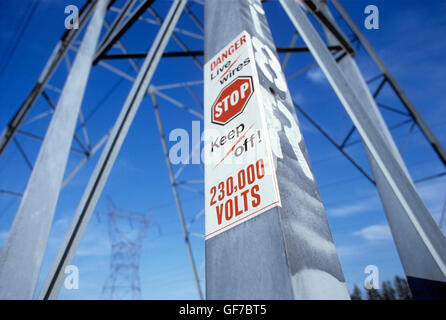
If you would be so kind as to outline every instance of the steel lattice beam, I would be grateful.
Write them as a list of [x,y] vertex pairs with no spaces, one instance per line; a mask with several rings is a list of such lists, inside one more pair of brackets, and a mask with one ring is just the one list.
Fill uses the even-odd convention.
[[158,33],[142,66],[112,130],[98,162],[89,181],[63,242],[39,295],[39,299],[56,299],[63,282],[65,266],[69,264],[73,258],[81,240],[113,165],[138,109],[148,89],[151,79],[169,39],[186,3],[186,0],[175,0],[172,5]]
[[24,102],[9,123],[3,132],[0,139],[0,155],[2,154],[9,143],[24,120],[26,116],[39,97],[42,92],[63,58],[81,30],[86,23],[94,8],[96,2],[89,0],[82,8],[79,14],[79,29],[72,29],[65,31],[61,39],[54,49],[50,58],[47,63],[38,80]]

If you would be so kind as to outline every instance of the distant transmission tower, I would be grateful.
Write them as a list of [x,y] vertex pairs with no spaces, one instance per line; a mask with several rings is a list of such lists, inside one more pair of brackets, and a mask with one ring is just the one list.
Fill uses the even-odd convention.
[[105,299],[141,299],[141,287],[139,273],[139,264],[143,242],[147,236],[150,223],[148,215],[134,212],[126,211],[117,208],[109,198],[108,203],[109,210],[106,214],[108,218],[108,229],[111,246],[110,273],[103,287],[102,296]]

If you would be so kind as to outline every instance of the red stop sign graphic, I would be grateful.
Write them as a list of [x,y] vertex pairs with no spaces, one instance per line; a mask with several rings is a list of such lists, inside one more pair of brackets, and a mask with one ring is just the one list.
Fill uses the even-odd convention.
[[240,76],[224,88],[223,88],[212,107],[211,114],[211,122],[217,124],[224,125],[243,112],[246,105],[254,90],[253,88],[252,79],[250,76]]

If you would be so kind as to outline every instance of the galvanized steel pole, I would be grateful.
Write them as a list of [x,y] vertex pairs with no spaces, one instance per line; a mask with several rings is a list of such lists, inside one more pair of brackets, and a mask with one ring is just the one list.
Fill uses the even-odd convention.
[[[408,213],[392,189],[369,149],[365,144],[365,149],[376,181],[376,185],[381,198],[394,240],[414,298],[430,298],[437,299],[442,297],[441,292],[437,287],[446,286],[446,277],[439,272],[435,261],[425,245],[424,240],[417,232],[409,218]],[[377,125],[390,151],[407,175],[408,183],[413,183],[406,167],[387,127],[353,57],[347,54],[338,64],[339,68],[343,71],[353,90],[364,106],[364,110]],[[436,223],[430,216],[429,211],[424,211],[420,216],[427,224],[427,235],[431,237],[440,236],[444,242],[444,236],[435,229],[439,229]],[[319,8],[324,12],[335,22],[327,6],[321,2]],[[326,30],[329,45],[337,45],[336,39]],[[422,214],[429,214],[423,218]]]
[[349,26],[362,45],[388,81],[401,101],[415,121],[424,135],[431,145],[444,165],[446,165],[446,151],[442,145],[413,104],[403,89],[398,82],[393,76],[376,52],[348,14],[340,4],[338,0],[332,0],[332,2],[342,17]]
[[48,61],[33,88],[19,109],[9,123],[3,132],[0,139],[0,156],[2,154],[20,126],[28,113],[42,92],[63,58],[72,44],[76,39],[79,33],[85,25],[95,6],[96,2],[89,0],[80,11],[79,18],[79,29],[71,29],[66,31],[54,49]]
[[21,202],[0,258],[0,299],[31,299],[33,296],[48,238],[57,202],[78,116],[104,17],[108,0],[99,0],[96,6],[94,14],[89,24],[72,68],[67,79],[32,172],[28,182]]
[[275,207],[237,226],[206,240],[206,294],[208,299],[349,299],[349,295],[327,221],[325,212],[309,162],[307,153],[291,99],[260,0],[243,0],[221,1],[213,0],[205,2],[205,60],[208,61],[237,35],[245,30],[251,35],[254,46],[255,63],[258,71],[264,105],[267,116],[267,120],[276,166],[276,171],[282,207]]
[[322,40],[306,16],[299,4],[292,0],[279,0],[295,27],[306,43],[348,113],[361,136],[366,147],[368,155],[371,160],[374,173],[390,224],[412,291],[417,298],[433,298],[444,297],[446,293],[446,239],[418,194],[399,156],[389,138],[389,134],[382,130],[384,125],[373,110],[368,110],[370,103],[370,98],[363,92],[365,84],[352,84],[355,80],[359,81],[361,77],[353,64],[348,62],[338,64],[326,48]]
[[150,82],[161,58],[163,52],[171,36],[177,22],[186,4],[186,0],[175,0],[172,5],[150,49],[119,115],[115,123],[108,139],[79,204],[67,233],[40,293],[39,299],[56,299],[60,289],[64,278],[64,269],[71,262],[74,257],[83,235],[115,161],[137,111],[148,90]]

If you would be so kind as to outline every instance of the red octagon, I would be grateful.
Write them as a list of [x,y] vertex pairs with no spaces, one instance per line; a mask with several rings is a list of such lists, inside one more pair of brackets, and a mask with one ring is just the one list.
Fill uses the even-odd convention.
[[247,103],[253,92],[252,78],[249,76],[240,76],[224,88],[223,89],[212,106],[211,113],[211,122],[217,124],[224,125],[242,113]]

